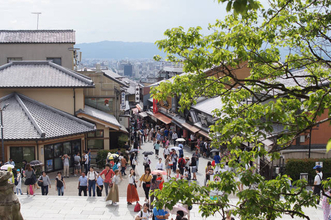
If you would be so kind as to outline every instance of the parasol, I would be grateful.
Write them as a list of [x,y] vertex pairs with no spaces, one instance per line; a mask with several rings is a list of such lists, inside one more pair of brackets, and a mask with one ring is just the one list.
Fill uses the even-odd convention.
[[184,142],[187,141],[183,138],[177,138],[176,141],[179,142]]
[[160,170],[155,170],[150,173],[152,174],[156,174],[154,175],[160,174],[165,175],[168,173],[166,171]]
[[12,168],[13,170],[14,167],[15,166],[10,164],[6,164],[2,166],[1,167],[0,169],[3,170],[8,170],[8,168]]

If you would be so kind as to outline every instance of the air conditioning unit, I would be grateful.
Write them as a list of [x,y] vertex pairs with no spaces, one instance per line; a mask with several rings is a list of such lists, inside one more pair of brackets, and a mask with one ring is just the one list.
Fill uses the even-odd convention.
[[301,135],[300,137],[300,141],[301,143],[305,142],[305,135]]

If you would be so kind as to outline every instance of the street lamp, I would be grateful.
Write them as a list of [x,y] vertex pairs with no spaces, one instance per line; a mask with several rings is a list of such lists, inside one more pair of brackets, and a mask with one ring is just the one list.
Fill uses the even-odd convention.
[[2,148],[2,157],[3,163],[5,162],[5,158],[4,147],[4,142],[3,127],[4,129],[3,122],[3,114],[2,112],[6,109],[4,108],[8,107],[9,103],[5,104],[1,109],[0,107],[0,114],[1,122],[0,126],[1,128],[1,132]]

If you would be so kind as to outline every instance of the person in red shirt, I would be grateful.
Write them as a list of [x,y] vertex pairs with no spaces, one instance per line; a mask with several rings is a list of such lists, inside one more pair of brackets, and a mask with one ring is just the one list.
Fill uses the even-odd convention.
[[[111,168],[110,170],[110,165],[108,164],[106,164],[105,169],[99,174],[104,180],[104,184],[106,193],[106,197],[108,195],[108,191],[109,187],[110,186],[112,182],[112,178],[115,174],[113,170]],[[101,176],[104,175],[104,178]]]

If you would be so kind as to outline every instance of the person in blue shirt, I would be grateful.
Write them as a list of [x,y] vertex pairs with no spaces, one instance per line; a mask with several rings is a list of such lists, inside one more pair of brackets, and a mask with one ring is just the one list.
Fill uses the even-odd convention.
[[100,197],[102,196],[103,184],[103,178],[99,175],[98,174],[97,183],[96,181],[97,189],[97,196],[101,196]]
[[221,157],[219,156],[219,152],[216,152],[216,154],[213,159],[215,162],[215,172],[218,172],[220,169],[220,163]]
[[155,206],[153,209],[153,213],[155,217],[155,220],[168,219],[170,215],[168,212],[163,209],[157,209]]
[[219,164],[221,159],[220,155],[219,157],[219,152],[216,152],[216,154],[213,159],[214,159],[215,163],[215,164]]
[[78,186],[79,192],[79,196],[81,196],[82,191],[84,192],[84,196],[87,196],[87,177],[86,177],[84,172],[82,172],[80,178],[79,176]]
[[178,145],[178,147],[182,148],[179,150],[179,157],[184,157],[183,148],[183,144],[180,142]]
[[10,164],[14,166],[15,166],[15,163],[11,157],[10,160],[5,164]]

